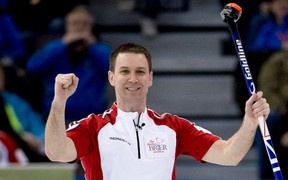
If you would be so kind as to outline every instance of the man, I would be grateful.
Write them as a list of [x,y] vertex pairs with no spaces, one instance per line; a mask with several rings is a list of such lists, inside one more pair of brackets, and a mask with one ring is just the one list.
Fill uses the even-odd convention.
[[[50,161],[44,153],[44,136],[45,124],[39,113],[32,108],[32,107],[27,100],[23,99],[18,94],[7,89],[7,84],[11,79],[11,72],[5,68],[0,65],[0,121],[1,123],[0,130],[7,134],[8,136],[0,133],[0,142],[1,140],[1,134],[3,138],[2,141],[2,154],[7,148],[7,152],[10,156],[16,153],[16,160],[9,159],[13,162],[19,162],[26,161],[25,157],[27,156],[29,162],[45,162]],[[22,151],[18,150],[18,146],[26,154],[22,155]],[[15,143],[8,138],[11,137]],[[18,157],[17,155],[19,151],[20,152]],[[21,159],[22,156],[25,159]]]
[[182,118],[167,113],[160,115],[154,111],[147,108],[146,104],[148,89],[152,86],[153,76],[150,53],[143,47],[137,44],[127,43],[120,46],[111,53],[110,58],[109,82],[115,88],[116,102],[102,114],[96,115],[92,114],[87,117],[71,125],[65,133],[64,114],[66,101],[76,90],[79,79],[73,74],[58,74],[55,80],[55,93],[46,127],[46,152],[49,158],[54,161],[66,162],[81,161],[86,173],[86,179],[91,180],[107,179],[111,180],[154,179],[164,180],[171,179],[176,180],[175,163],[178,156],[182,154],[189,155],[201,162],[208,162],[223,165],[237,165],[251,147],[257,127],[257,117],[262,116],[266,119],[270,111],[268,104],[260,92],[250,97],[246,104],[246,111],[241,128],[227,141],[223,140],[204,129]]
[[[54,82],[55,76],[59,73],[68,73],[72,72],[81,78],[76,95],[69,99],[66,110],[67,114],[66,118],[67,124],[74,120],[77,120],[91,112],[100,113],[104,111],[107,107],[107,103],[108,99],[106,94],[107,80],[107,73],[109,66],[109,55],[111,52],[111,47],[99,41],[93,34],[94,19],[92,14],[86,6],[77,6],[69,12],[66,17],[65,33],[61,39],[54,40],[48,43],[34,54],[29,60],[27,64],[27,71],[37,77],[41,76],[41,79],[45,79],[44,86],[43,114],[47,117],[49,112],[51,103],[54,95]],[[92,97],[91,96],[92,93],[96,93]],[[97,103],[93,102],[97,99]]]

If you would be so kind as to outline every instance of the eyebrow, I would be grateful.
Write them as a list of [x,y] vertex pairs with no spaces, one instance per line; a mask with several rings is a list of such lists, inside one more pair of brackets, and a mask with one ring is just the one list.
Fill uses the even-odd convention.
[[122,66],[118,69],[122,70],[120,69],[129,69],[129,67],[123,66]]
[[[140,70],[148,70],[144,67],[138,67],[135,69]],[[125,66],[122,66],[118,69],[122,70],[120,69],[129,69],[129,67]]]

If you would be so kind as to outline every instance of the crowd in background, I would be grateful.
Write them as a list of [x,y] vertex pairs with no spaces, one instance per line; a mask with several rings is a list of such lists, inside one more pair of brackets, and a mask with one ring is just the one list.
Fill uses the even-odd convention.
[[[55,76],[59,73],[74,73],[82,79],[81,83],[79,83],[79,94],[78,99],[70,99],[67,105],[67,125],[74,120],[78,120],[86,116],[91,112],[100,113],[104,111],[107,107],[106,85],[107,79],[107,73],[109,66],[109,56],[111,51],[111,47],[100,40],[94,32],[94,16],[89,7],[89,1],[70,1],[24,1],[0,0],[0,112],[1,121],[0,132],[0,166],[5,166],[12,162],[16,162],[24,164],[31,162],[47,162],[49,161],[44,152],[44,129],[46,120],[53,97],[54,83]],[[49,39],[42,38],[48,35]]]
[[[71,99],[67,106],[67,123],[82,118],[91,112],[102,113],[107,107],[106,85],[111,47],[100,40],[95,32],[93,13],[89,10],[90,0],[26,0],[22,1],[14,0],[0,0],[0,115],[1,119],[0,134],[0,166],[5,166],[9,162],[17,162],[21,163],[49,161],[43,152],[44,126],[53,96],[54,79],[57,73],[75,72],[82,81],[79,85],[78,96],[72,96],[79,99]],[[260,0],[256,1],[234,1],[243,8],[243,17],[238,22],[244,46],[251,71],[257,87],[263,91],[271,107],[271,113],[267,121],[275,148],[279,156],[279,161],[285,177],[287,179],[288,165],[288,117],[287,113],[288,101],[288,0]],[[139,22],[144,36],[153,37],[159,34],[157,27],[157,15],[166,9],[160,5],[162,1],[136,0],[130,8],[136,10],[143,15]],[[260,132],[255,140],[259,151],[259,176],[263,179],[274,179],[273,174],[262,141]],[[244,104],[249,95],[241,72],[241,67],[237,66],[235,70],[235,100],[239,105],[239,109],[243,112]],[[224,54],[234,53],[233,45],[229,39],[222,43]],[[222,0],[218,2],[224,6],[231,1]],[[187,10],[188,3],[184,5],[181,10]],[[93,103],[96,98],[98,103]]]

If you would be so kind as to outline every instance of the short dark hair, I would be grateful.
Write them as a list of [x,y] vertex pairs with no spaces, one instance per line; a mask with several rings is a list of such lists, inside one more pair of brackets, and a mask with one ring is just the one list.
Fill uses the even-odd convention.
[[114,50],[112,52],[110,55],[110,65],[109,70],[113,72],[115,71],[115,69],[116,59],[119,53],[130,53],[141,54],[145,55],[146,58],[148,63],[149,68],[149,72],[153,71],[152,70],[152,60],[150,52],[145,48],[142,46],[138,44],[132,43],[124,43],[126,44],[122,44],[119,46]]

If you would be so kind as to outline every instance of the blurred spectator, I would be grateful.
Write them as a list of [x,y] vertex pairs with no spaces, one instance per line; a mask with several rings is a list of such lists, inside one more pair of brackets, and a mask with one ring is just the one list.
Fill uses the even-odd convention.
[[0,65],[7,68],[5,73],[14,74],[13,79],[13,83],[7,83],[5,89],[15,92],[23,97],[25,96],[26,91],[24,90],[25,86],[25,81],[23,81],[25,78],[25,72],[23,68],[23,63],[26,59],[27,53],[24,41],[22,37],[21,33],[16,25],[14,20],[7,8],[9,0],[0,0]]
[[247,23],[246,27],[247,26],[243,33],[244,43],[244,44],[246,48],[246,52],[251,53],[249,52],[253,52],[252,48],[255,42],[255,38],[256,38],[259,31],[262,27],[262,25],[267,23],[269,20],[271,15],[273,16],[271,13],[271,0],[263,0],[265,1],[261,2],[257,8],[258,9],[256,13],[255,13],[249,18],[248,19]]
[[161,7],[160,0],[136,0],[137,9],[141,15],[140,23],[141,33],[146,37],[154,37],[158,35],[158,26],[157,22],[158,14],[160,13],[161,9]]
[[158,27],[158,17],[161,12],[176,12],[185,11],[189,9],[189,1],[187,0],[136,0],[136,8],[141,15],[140,24],[141,31],[144,36],[149,38],[157,36],[159,32]]
[[44,122],[41,118],[41,116],[34,111],[28,102],[21,98],[17,94],[7,91],[5,88],[5,84],[9,80],[4,69],[0,66],[0,115],[1,123],[0,130],[4,131],[14,140],[25,153],[31,162],[48,161],[48,160],[44,154]]
[[288,1],[286,0],[272,0],[272,1],[270,5],[270,16],[266,17],[268,18],[266,22],[261,25],[255,38],[255,40],[251,47],[251,51],[259,51],[257,52],[270,51],[275,52],[284,49],[288,49]]
[[62,1],[54,0],[4,0],[8,1],[8,5],[7,10],[13,18],[20,32],[26,48],[26,54],[24,61],[20,65],[21,67],[25,67],[26,61],[40,44],[47,39],[51,39],[52,35],[56,36],[60,33],[62,34],[64,30],[64,18],[67,13],[73,8],[77,5],[81,4],[85,4],[89,5],[89,0],[60,0]]
[[0,130],[0,167],[5,167],[9,165],[11,163],[18,163],[22,165],[24,165],[28,163],[29,161],[27,157],[23,151],[11,137],[6,133],[5,132]]
[[25,48],[24,43],[21,37],[21,35],[12,17],[8,12],[7,9],[8,1],[6,0],[0,0],[0,52],[0,63],[4,66],[13,66],[17,63],[15,62],[18,61],[24,58],[25,52]]
[[[283,175],[286,180],[288,177],[288,160],[287,145],[288,121],[288,50],[283,50],[272,55],[263,65],[259,74],[259,87],[265,94],[270,106],[271,111],[267,120],[268,129],[269,129],[274,146]],[[270,162],[268,157],[266,151],[260,132],[258,132],[256,140],[260,141],[257,143],[259,152],[259,173],[261,179],[274,179],[274,177]]]
[[188,10],[189,6],[189,1],[187,0],[123,0],[118,3],[118,9],[122,11],[129,11],[134,10],[140,14],[140,18],[139,23],[140,29],[143,36],[148,38],[152,38],[157,36],[159,32],[158,27],[158,17],[160,13],[165,12],[179,12]]
[[28,60],[27,67],[28,72],[41,77],[44,82],[44,89],[43,110],[45,115],[48,115],[50,109],[50,105],[53,99],[54,93],[54,79],[58,73],[74,73],[81,78],[78,87],[79,91],[75,92],[80,96],[73,96],[67,103],[67,116],[66,118],[69,122],[73,120],[81,119],[91,112],[97,113],[102,112],[107,108],[106,86],[107,82],[107,74],[109,66],[109,58],[111,50],[111,47],[101,42],[93,35],[92,31],[94,23],[94,19],[89,9],[85,6],[77,6],[72,11],[67,14],[66,19],[65,33],[62,38],[47,43],[43,48],[39,50]]
[[20,124],[19,128],[19,132],[22,131],[28,132],[36,137],[41,145],[42,146],[43,146],[44,140],[44,121],[40,115],[36,112],[33,109],[29,103],[17,94],[7,90],[6,85],[9,84],[10,78],[9,74],[7,77],[7,67],[3,70],[0,66],[0,95],[3,99],[5,104],[5,109],[8,114],[16,121],[18,120]]
[[136,0],[119,0],[117,4],[117,9],[123,12],[130,12],[135,10],[136,2]]

